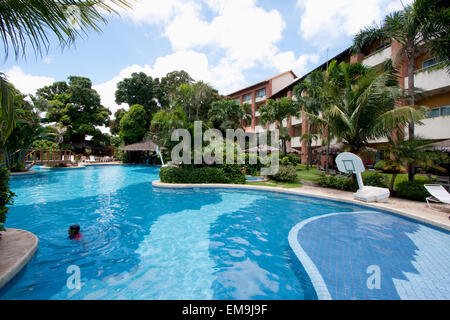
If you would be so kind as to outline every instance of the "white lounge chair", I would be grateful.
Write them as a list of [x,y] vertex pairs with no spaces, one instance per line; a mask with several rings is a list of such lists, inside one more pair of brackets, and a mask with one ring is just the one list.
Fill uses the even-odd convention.
[[88,160],[87,158],[85,161],[85,162],[90,163],[95,163],[96,161],[94,156],[92,155],[90,155]]
[[365,171],[364,165],[361,159],[356,155],[352,153],[347,152],[343,152],[338,155],[335,160],[339,171],[343,173],[352,173],[356,174],[356,176],[359,188],[355,194],[354,192],[354,198],[361,201],[370,202],[376,201],[377,202],[387,202],[389,198],[390,194],[389,189],[385,188],[370,186],[364,186],[361,173]]
[[440,203],[450,204],[450,194],[442,185],[434,184],[425,184],[424,186],[427,191],[432,195],[426,198],[426,199],[428,207],[431,208],[429,201]]

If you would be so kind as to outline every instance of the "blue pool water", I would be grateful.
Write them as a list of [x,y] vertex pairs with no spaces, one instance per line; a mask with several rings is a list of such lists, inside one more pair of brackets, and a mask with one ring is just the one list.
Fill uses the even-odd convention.
[[252,182],[259,181],[264,181],[265,179],[261,177],[251,176],[247,176],[246,179],[248,181],[254,181]]
[[[39,247],[37,253],[24,270],[0,292],[0,299],[317,299],[313,285],[304,268],[289,246],[288,232],[300,221],[316,216],[339,212],[354,212],[363,210],[360,206],[298,196],[257,191],[230,189],[164,189],[152,187],[151,182],[158,179],[159,168],[146,166],[92,166],[77,170],[52,170],[40,169],[38,175],[11,178],[11,186],[17,196],[8,216],[7,227],[29,230],[39,237]],[[80,290],[67,288],[68,267],[73,265],[80,267],[82,286]],[[67,231],[70,224],[80,224],[84,236],[80,241],[68,240]],[[384,213],[376,213],[385,216],[392,216]],[[404,258],[413,260],[412,255]]]

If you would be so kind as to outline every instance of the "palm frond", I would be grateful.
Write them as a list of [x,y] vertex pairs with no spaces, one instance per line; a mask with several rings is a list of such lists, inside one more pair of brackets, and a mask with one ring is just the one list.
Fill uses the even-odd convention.
[[106,20],[103,16],[103,12],[112,13],[118,13],[113,7],[130,7],[130,0],[110,0],[108,4],[105,0],[61,0],[57,1],[49,0],[2,0],[0,3],[0,32],[6,59],[11,48],[17,59],[20,54],[24,55],[26,50],[27,44],[31,46],[36,55],[41,55],[43,50],[47,51],[49,47],[49,34],[53,34],[63,47],[70,45],[75,41],[76,37],[86,34],[89,29],[100,31],[100,24],[105,24]]

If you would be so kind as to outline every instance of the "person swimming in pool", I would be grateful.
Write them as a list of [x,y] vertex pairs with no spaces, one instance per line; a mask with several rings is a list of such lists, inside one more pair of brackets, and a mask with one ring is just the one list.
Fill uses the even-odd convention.
[[80,226],[78,225],[71,225],[68,231],[69,237],[69,239],[74,240],[80,240],[83,236],[81,232],[80,231]]

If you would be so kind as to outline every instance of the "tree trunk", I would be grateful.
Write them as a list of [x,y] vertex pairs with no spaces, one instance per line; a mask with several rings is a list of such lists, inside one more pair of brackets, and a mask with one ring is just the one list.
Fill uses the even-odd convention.
[[[414,50],[413,45],[409,44],[407,49],[408,69],[408,89],[409,103],[411,106],[415,105],[414,79]],[[410,140],[414,139],[415,124],[412,118],[409,120],[408,131],[409,136],[408,139]],[[408,167],[408,180],[411,181],[414,179],[415,171],[415,163],[411,163]]]
[[390,184],[390,188],[389,188],[392,193],[394,190],[394,184],[396,179],[397,173],[395,172],[393,172],[391,178]]
[[329,168],[329,158],[330,144],[329,129],[327,125],[327,142],[326,155],[326,159],[325,170],[326,174],[328,174]]
[[307,135],[307,162],[306,169],[309,170],[310,162],[311,161],[310,156],[311,141],[310,136],[310,123],[308,120]]

